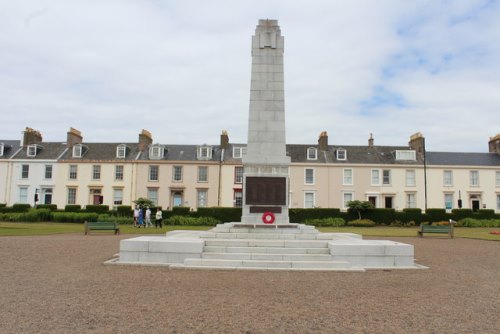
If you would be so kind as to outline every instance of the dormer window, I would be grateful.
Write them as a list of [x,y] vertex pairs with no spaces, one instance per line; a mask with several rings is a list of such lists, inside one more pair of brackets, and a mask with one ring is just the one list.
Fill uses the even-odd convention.
[[307,149],[307,160],[317,160],[317,149],[313,147],[311,147]]
[[212,148],[209,146],[200,146],[198,149],[198,159],[201,160],[208,160],[212,158]]
[[396,150],[396,159],[397,161],[401,160],[408,161],[416,161],[416,151],[414,150]]
[[233,147],[233,158],[238,159],[244,157],[242,156],[246,154],[246,147]]
[[122,144],[121,144],[117,146],[116,153],[116,157],[118,158],[122,158],[122,159],[126,157],[126,149],[127,149],[126,145]]
[[28,145],[27,150],[27,156],[30,157],[36,157],[37,151],[37,145]]
[[152,145],[149,150],[149,158],[152,159],[162,159],[164,155],[164,147],[160,145],[156,144],[158,145]]
[[336,156],[337,160],[347,160],[347,153],[345,149],[338,149],[336,152]]
[[4,154],[4,148],[5,146],[3,142],[1,143],[0,144],[0,156],[3,156]]
[[77,144],[73,146],[73,150],[72,155],[73,158],[78,158],[82,157],[83,148],[81,144]]

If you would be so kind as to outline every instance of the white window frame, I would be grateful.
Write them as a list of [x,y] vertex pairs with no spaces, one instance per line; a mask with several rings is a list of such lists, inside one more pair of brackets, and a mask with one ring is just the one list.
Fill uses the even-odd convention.
[[159,165],[149,165],[148,170],[148,180],[154,182],[160,181],[159,180]]
[[[354,172],[352,168],[346,168],[344,169],[343,170],[343,185],[353,185],[354,183]],[[350,171],[350,175],[348,175],[347,171]]]
[[307,160],[316,160],[318,159],[317,150],[318,152],[317,148],[311,147],[307,149]]
[[477,170],[472,170],[469,172],[470,180],[470,186],[473,187],[479,187],[480,183],[479,175],[479,171]]
[[69,180],[77,180],[78,178],[78,165],[69,165],[69,172],[68,176]]
[[152,201],[155,206],[159,205],[158,204],[158,188],[147,188],[147,198],[151,201]]
[[101,165],[92,165],[92,180],[100,180],[101,178]]
[[117,146],[116,153],[116,158],[123,159],[126,157],[126,150],[127,148],[125,144],[121,144]]
[[198,155],[198,160],[210,160],[212,157],[212,147],[210,146],[200,146],[197,151]]
[[73,146],[72,151],[72,157],[75,158],[80,158],[82,157],[83,147],[81,144],[77,144]]
[[[172,178],[173,182],[182,182],[183,180],[183,166],[173,166],[172,169]],[[180,176],[179,178],[177,174],[181,175]],[[176,172],[179,171],[179,173]]]
[[28,191],[29,187],[24,186],[20,186],[22,187],[19,187],[19,203],[25,204],[29,203],[28,200]]
[[500,211],[500,194],[497,194],[496,197],[497,211]]
[[241,189],[234,189],[233,199],[234,205],[234,207],[242,207],[243,205],[243,193]]
[[416,208],[417,206],[417,202],[416,193],[414,192],[407,192],[405,196],[405,202],[406,208]]
[[242,158],[246,153],[246,147],[240,146],[238,147],[233,147],[233,158],[238,159]]
[[114,188],[113,191],[113,205],[115,206],[122,205],[123,203],[123,189],[121,188]]
[[414,150],[396,150],[396,161],[402,161],[400,160],[407,161],[416,161],[416,151]]
[[500,187],[500,171],[496,171],[495,174],[495,175],[496,183],[495,181],[496,187]]
[[406,186],[409,187],[415,187],[416,185],[416,171],[413,169],[408,169],[410,170],[406,170],[405,174]]
[[164,147],[160,145],[156,144],[155,145],[151,145],[149,149],[149,158],[153,160],[158,160],[163,158],[164,154]]
[[[348,209],[348,202],[353,201],[354,199],[354,192],[347,191],[343,191],[342,194],[342,207],[344,210]],[[350,195],[350,199],[348,200],[346,200],[346,195]]]
[[[391,174],[392,174],[390,169],[383,169],[382,172],[382,185],[386,186],[390,186],[392,182],[391,178]],[[385,181],[386,179],[384,174],[386,173],[384,172],[388,172],[388,182],[386,183]]]
[[235,175],[234,173],[234,183],[237,184],[241,184],[243,183],[243,179],[244,169],[242,166],[236,166],[234,171]]
[[27,146],[27,156],[30,157],[36,157],[37,153],[37,146],[36,144],[32,144]]
[[75,187],[69,187],[68,186],[67,191],[66,201],[68,205],[73,205],[77,203],[76,198],[77,200],[77,188]]
[[202,188],[204,189],[199,188],[201,189],[197,189],[197,208],[202,207],[207,207],[208,205],[208,189]]
[[27,179],[29,178],[29,174],[30,166],[29,164],[22,164],[21,167],[21,179]]
[[[305,168],[304,171],[304,184],[307,185],[315,185],[315,169],[313,168]],[[310,178],[308,178],[308,171],[312,172],[311,173]]]
[[0,143],[0,156],[3,156],[4,155],[4,151],[5,145],[2,141],[2,143]]
[[43,179],[50,180],[53,178],[53,165],[45,165],[44,177],[45,178]]
[[[197,181],[200,183],[207,183],[208,181],[208,166],[198,166]],[[205,171],[203,176],[202,170],[206,170]],[[201,177],[204,176],[204,179]]]
[[[305,191],[304,194],[304,208],[314,208],[316,205],[316,193],[312,191]],[[308,196],[312,196],[312,203],[308,200]]]
[[[371,169],[370,177],[371,179],[371,185],[374,186],[379,186],[380,184],[380,169]],[[376,172],[376,177],[374,177],[374,172]]]
[[343,149],[337,149],[336,154],[337,161],[338,160],[343,161],[347,160],[347,150]]
[[[444,193],[444,208],[448,210],[449,208],[450,210],[454,208],[454,194],[452,193]],[[447,207],[447,203],[449,203],[451,204],[450,207]],[[451,200],[446,200],[450,198],[451,196]]]
[[453,171],[451,170],[444,170],[443,173],[443,186],[449,187],[453,186]]
[[122,165],[115,165],[115,170],[114,174],[115,176],[115,180],[120,181],[122,181],[124,178],[124,166]]

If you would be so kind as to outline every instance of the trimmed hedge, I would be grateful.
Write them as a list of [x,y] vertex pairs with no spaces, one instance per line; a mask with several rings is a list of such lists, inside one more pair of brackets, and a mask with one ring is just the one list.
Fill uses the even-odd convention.
[[50,210],[46,209],[31,209],[26,212],[22,212],[4,213],[0,214],[0,221],[19,222],[34,222],[49,221],[51,215]]
[[173,215],[189,216],[190,214],[190,207],[176,206],[177,207],[173,207],[171,211],[172,211]]
[[358,219],[347,222],[348,227],[349,226],[360,227],[372,227],[376,225],[374,221],[367,219]]
[[53,204],[41,204],[36,206],[37,209],[47,209],[51,211],[56,211],[57,209],[57,205]]
[[109,206],[107,205],[86,205],[85,211],[87,212],[104,213],[108,213],[109,211]]
[[66,212],[77,212],[81,211],[81,206],[79,205],[67,205],[66,204],[64,212],[65,211]]
[[313,219],[309,219],[305,221],[305,224],[320,227],[336,227],[345,226],[346,224],[345,220],[342,218],[337,217],[337,218],[330,217],[330,218]]
[[457,222],[457,226],[462,227],[500,227],[500,219],[482,219],[484,220],[470,218],[466,218]]
[[305,223],[306,220],[315,219],[335,218],[335,217],[339,218],[343,218],[341,214],[340,209],[334,208],[310,208],[306,209],[300,208],[289,208],[289,214],[290,222],[297,223]]
[[223,223],[230,222],[238,222],[241,220],[242,212],[242,208],[224,207],[211,207],[207,208],[198,208],[197,212],[193,214],[197,217],[211,217],[216,219]]
[[220,223],[220,221],[214,218],[210,217],[197,217],[183,216],[179,216],[175,215],[165,220],[164,219],[165,225],[180,225],[203,226],[214,226]]
[[116,211],[116,215],[119,216],[123,216],[132,217],[133,215],[133,210],[131,206],[123,205],[121,205],[117,207]]
[[93,213],[83,212],[84,213],[76,212],[52,212],[52,219],[54,222],[75,223],[83,223],[86,221],[90,222],[94,222],[98,221],[98,215],[97,213]]
[[428,221],[432,222],[445,221],[449,220],[451,218],[451,214],[446,213],[446,209],[436,208],[429,208],[428,210],[427,208],[425,215]]
[[31,207],[31,205],[29,204],[17,203],[19,204],[14,204],[12,207],[12,212],[27,212]]

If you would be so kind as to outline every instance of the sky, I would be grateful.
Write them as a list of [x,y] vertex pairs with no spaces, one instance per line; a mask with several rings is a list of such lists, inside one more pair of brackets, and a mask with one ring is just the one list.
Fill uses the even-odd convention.
[[44,141],[65,141],[69,128],[74,127],[82,132],[84,142],[137,142],[142,128],[151,131],[154,142],[165,144],[218,144],[222,130],[227,130],[231,143],[245,143],[247,139],[251,61],[251,39],[259,19],[277,19],[285,40],[284,56],[286,135],[288,144],[316,144],[320,133],[327,130],[330,145],[366,145],[371,132],[376,145],[407,145],[410,135],[420,131],[425,137],[428,151],[487,152],[489,138],[500,132],[500,0],[365,0],[286,1],[260,0],[183,0],[0,0],[0,140],[20,140],[25,126],[41,131]]

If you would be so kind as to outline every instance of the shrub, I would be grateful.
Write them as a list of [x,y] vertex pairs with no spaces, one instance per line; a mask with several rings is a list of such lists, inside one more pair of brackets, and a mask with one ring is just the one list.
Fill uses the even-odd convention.
[[177,206],[172,208],[172,212],[174,216],[177,215],[189,216],[190,214],[190,207],[187,207]]
[[46,209],[31,209],[26,212],[8,213],[0,214],[0,221],[21,222],[31,222],[50,221],[50,210]]
[[416,222],[412,220],[410,221],[405,222],[405,221],[396,220],[392,222],[391,221],[390,226],[399,227],[412,227],[416,225]]
[[404,208],[401,213],[397,213],[400,218],[402,221],[407,223],[411,221],[415,223],[420,223],[423,219],[422,212],[420,208]]
[[12,212],[26,212],[31,208],[30,204],[18,203],[19,204],[14,204],[12,207]]
[[98,215],[97,213],[93,213],[83,212],[84,213],[76,212],[52,212],[51,215],[52,215],[52,219],[54,222],[77,223],[84,223],[85,221],[94,222],[98,221]]
[[310,225],[317,226],[321,226],[328,227],[326,226],[336,227],[345,226],[345,220],[342,218],[335,218],[329,217],[331,218],[311,219],[305,220],[305,224]]
[[472,217],[473,213],[472,209],[452,209],[452,213],[453,219],[457,221],[465,218]]
[[86,212],[104,213],[108,213],[109,211],[109,206],[107,205],[87,205],[85,209]]
[[481,219],[494,219],[495,217],[495,211],[491,209],[481,209],[474,213],[474,218]]
[[353,220],[348,222],[347,224],[348,226],[363,227],[371,227],[375,226],[375,222],[371,221],[373,220],[365,219],[356,219],[358,220]]
[[338,208],[310,208],[306,209],[298,208],[290,208],[289,211],[289,217],[291,222],[296,223],[305,223],[307,220],[312,219],[335,218],[342,217],[342,214]]
[[0,208],[2,208],[6,207],[6,203],[0,203]]
[[436,208],[426,209],[426,216],[429,221],[433,222],[444,221],[448,221],[451,217],[451,215],[446,213],[446,209]]
[[441,221],[437,222],[434,222],[433,225],[438,226],[445,226],[450,225],[450,222],[448,221]]
[[222,222],[238,222],[241,220],[242,212],[242,208],[222,207],[211,207],[209,208],[198,208],[196,213],[193,214],[198,217],[211,217],[216,219]]
[[457,222],[457,226],[462,227],[500,227],[500,219],[495,219],[481,220],[470,218],[466,218]]
[[365,219],[371,220],[375,222],[377,223],[375,224],[387,225],[396,220],[396,213],[395,209],[387,208],[375,208],[373,209],[368,209],[364,214]]
[[165,224],[168,225],[180,225],[203,226],[214,226],[220,223],[221,222],[215,219],[216,218],[208,217],[197,217],[181,216],[175,215],[165,220]]
[[133,211],[131,206],[123,205],[121,205],[117,207],[116,212],[117,216],[124,216],[133,217]]
[[103,222],[115,222],[119,224],[133,224],[133,217],[131,216],[127,217],[123,216],[115,216],[107,214],[99,214],[98,216],[98,220],[96,221]]
[[41,204],[36,206],[37,209],[47,209],[51,211],[56,211],[57,209],[57,205],[53,204]]
[[81,206],[79,205],[66,205],[65,207],[65,211],[68,212],[79,212],[81,210]]

